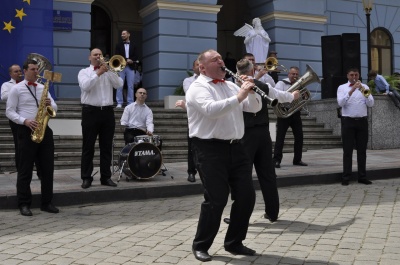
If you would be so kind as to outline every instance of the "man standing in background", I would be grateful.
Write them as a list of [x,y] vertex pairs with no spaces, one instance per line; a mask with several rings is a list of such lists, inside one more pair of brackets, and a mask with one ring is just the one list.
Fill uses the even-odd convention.
[[[134,96],[135,71],[135,65],[137,62],[138,58],[136,54],[136,49],[134,43],[130,39],[130,32],[127,30],[123,30],[121,34],[122,42],[118,43],[115,50],[115,55],[119,55],[125,58],[127,64],[125,68],[120,72],[120,76],[125,83],[126,81],[127,87],[127,105],[131,104],[134,100],[133,96]],[[117,108],[122,108],[123,100],[123,85],[118,88],[116,94]]]

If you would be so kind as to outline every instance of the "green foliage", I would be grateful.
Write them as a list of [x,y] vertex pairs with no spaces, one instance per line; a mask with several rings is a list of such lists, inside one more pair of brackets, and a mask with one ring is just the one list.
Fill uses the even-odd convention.
[[[175,92],[174,90],[174,95],[182,95],[184,96],[185,94],[183,88],[183,79],[180,85],[181,86],[176,87]],[[188,76],[189,77],[193,75],[193,73],[189,71],[186,71]]]
[[[387,76],[383,76],[386,80],[390,86],[391,87],[394,89],[399,90],[400,86],[400,75],[396,74],[392,74],[394,75]],[[369,80],[367,84],[371,90],[372,94],[379,94],[376,89],[375,86],[374,80]]]

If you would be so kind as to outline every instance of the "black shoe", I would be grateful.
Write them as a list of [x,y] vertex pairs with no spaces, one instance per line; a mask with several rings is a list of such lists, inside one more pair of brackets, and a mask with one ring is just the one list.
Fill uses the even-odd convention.
[[20,207],[20,211],[21,215],[26,216],[31,216],[33,215],[28,206],[26,205],[24,205]]
[[347,180],[342,180],[342,185],[344,186],[348,186],[349,185],[349,181]]
[[372,182],[366,179],[359,179],[358,182],[359,183],[363,184],[368,185],[372,184]]
[[106,180],[101,180],[101,185],[116,187],[118,185],[111,180],[112,179],[108,179]]
[[281,166],[280,167],[280,162],[279,161],[275,161],[274,164],[275,168],[280,168]]
[[212,258],[211,257],[208,253],[207,251],[203,251],[195,250],[193,249],[192,251],[196,259],[204,262],[211,261]]
[[86,189],[90,187],[92,182],[92,180],[90,179],[84,179],[82,185],[80,186],[84,189]]
[[54,205],[50,203],[51,204],[49,204],[45,206],[41,206],[41,211],[43,211],[51,213],[59,213],[59,209],[54,206]]
[[265,212],[264,217],[266,219],[267,219],[272,223],[276,221],[278,219],[276,218],[272,218],[267,214]]
[[240,246],[230,248],[226,247],[225,248],[226,251],[229,252],[234,255],[238,255],[253,256],[256,254],[256,251],[253,250],[242,245]]
[[223,220],[226,224],[230,224],[230,218],[224,218]]
[[293,165],[304,166],[308,166],[308,164],[301,161],[295,163],[294,161],[293,164]]
[[195,176],[194,174],[190,173],[188,176],[187,180],[190,182],[195,182],[196,181]]

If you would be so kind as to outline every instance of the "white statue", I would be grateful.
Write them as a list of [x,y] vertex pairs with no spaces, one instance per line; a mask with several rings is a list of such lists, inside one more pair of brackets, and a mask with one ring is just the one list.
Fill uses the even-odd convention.
[[268,55],[269,44],[271,41],[268,34],[264,29],[259,18],[254,18],[252,22],[253,27],[247,23],[242,27],[233,33],[237,36],[245,37],[244,43],[246,47],[246,51],[253,54],[257,63],[264,64]]

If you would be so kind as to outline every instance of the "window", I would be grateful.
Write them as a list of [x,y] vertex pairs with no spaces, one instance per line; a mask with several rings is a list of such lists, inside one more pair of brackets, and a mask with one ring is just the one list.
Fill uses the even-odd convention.
[[390,75],[393,73],[392,50],[393,43],[391,34],[387,30],[383,28],[376,28],[371,33],[371,66],[372,70],[376,70],[379,73],[383,75]]

